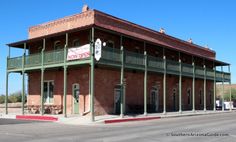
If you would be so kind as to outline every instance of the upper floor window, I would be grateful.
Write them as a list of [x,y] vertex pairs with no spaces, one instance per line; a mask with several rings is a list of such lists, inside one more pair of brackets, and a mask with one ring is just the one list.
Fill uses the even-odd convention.
[[79,39],[77,39],[73,40],[73,44],[72,42],[73,46],[74,47],[80,46],[80,44]]
[[63,47],[61,43],[61,41],[55,41],[54,44],[54,50],[62,49]]
[[110,40],[108,42],[107,40],[106,46],[112,48],[114,48],[114,41]]
[[135,48],[135,52],[138,53],[140,53],[140,48],[136,46]]

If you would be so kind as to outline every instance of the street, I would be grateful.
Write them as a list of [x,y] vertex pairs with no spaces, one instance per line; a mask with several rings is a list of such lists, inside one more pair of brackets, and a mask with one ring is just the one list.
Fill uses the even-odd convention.
[[85,141],[92,142],[124,141],[147,142],[169,142],[173,141],[177,142],[190,141],[197,142],[201,141],[214,142],[219,141],[230,142],[235,141],[236,137],[236,112],[230,113],[223,113],[207,115],[192,116],[182,117],[166,118],[157,120],[145,121],[129,122],[125,123],[105,124],[76,125],[68,125],[56,123],[48,122],[22,121],[15,120],[11,119],[0,119],[0,142],[21,142],[25,141],[36,142],[50,142],[54,141],[59,142],[81,142]]

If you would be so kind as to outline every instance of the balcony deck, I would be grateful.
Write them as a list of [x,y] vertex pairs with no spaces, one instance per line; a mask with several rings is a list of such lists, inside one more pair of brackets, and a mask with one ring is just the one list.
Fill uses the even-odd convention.
[[[60,49],[62,50],[58,50],[41,53],[24,56],[16,57],[12,58],[8,58],[7,63],[7,68],[8,72],[19,72],[23,70],[27,71],[34,70],[39,70],[42,66],[45,68],[63,67],[64,63],[64,49]],[[100,60],[95,62],[97,64],[114,67],[120,68],[122,61],[122,55],[121,50],[114,48],[104,47],[102,50],[102,56]],[[138,70],[145,71],[145,58],[144,54],[140,54],[133,52],[128,51],[124,51],[124,64],[125,68]],[[147,69],[149,72],[164,73],[164,59],[148,55],[147,56]],[[179,75],[180,67],[179,62],[170,60],[166,60],[166,70],[167,74],[175,75]],[[182,76],[193,78],[193,65],[189,64],[181,63],[182,71]],[[216,71],[216,82],[229,82],[231,78],[231,74],[226,72]],[[90,64],[90,58],[86,58],[81,60],[66,61],[65,64],[68,66],[83,64]],[[204,79],[204,67],[195,66],[195,77],[197,78]],[[206,80],[214,80],[214,70],[206,68]],[[42,54],[44,58],[42,65]]]

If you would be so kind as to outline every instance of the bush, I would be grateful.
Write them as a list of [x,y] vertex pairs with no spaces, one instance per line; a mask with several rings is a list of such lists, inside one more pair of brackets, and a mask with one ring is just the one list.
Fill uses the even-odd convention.
[[[228,91],[224,94],[224,100],[229,101],[230,99],[230,90],[226,90]],[[233,88],[231,94],[232,99],[231,97],[232,101],[235,101],[236,99],[236,89]]]
[[[18,92],[13,93],[8,96],[8,103],[13,103],[22,102],[22,96],[21,92],[18,91]],[[5,95],[1,95],[0,98],[0,104],[6,103],[5,102]],[[25,103],[27,100],[26,95],[25,97]]]
[[0,104],[6,103],[5,102],[5,95],[0,95]]

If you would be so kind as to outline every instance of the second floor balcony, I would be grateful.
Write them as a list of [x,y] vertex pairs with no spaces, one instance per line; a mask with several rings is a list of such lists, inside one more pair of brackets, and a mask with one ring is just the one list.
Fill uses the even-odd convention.
[[[181,73],[182,77],[183,76],[192,78],[194,74],[195,78],[204,79],[205,76],[207,80],[214,80],[215,77],[217,82],[229,82],[231,78],[231,74],[227,72],[217,71],[212,70],[214,69],[199,67],[201,66],[194,66],[191,64],[181,63],[177,61],[171,60],[165,60],[161,58],[148,55],[141,54],[124,50],[122,55],[122,51],[116,48],[102,47],[102,55],[101,60],[94,62],[99,65],[103,65],[115,68],[120,68],[122,64],[122,59],[124,62],[124,68],[128,69],[145,71],[145,65],[147,65],[147,69],[149,72],[164,73],[165,69],[167,74],[175,75],[179,75]],[[65,65],[69,66],[81,64],[89,64],[92,58],[88,57],[81,59],[71,60],[67,60],[67,56],[69,47],[67,50],[62,49],[40,53],[17,57],[7,59],[7,68],[8,72],[19,72],[23,70],[25,71],[41,69],[42,68],[50,68],[61,67]]]

